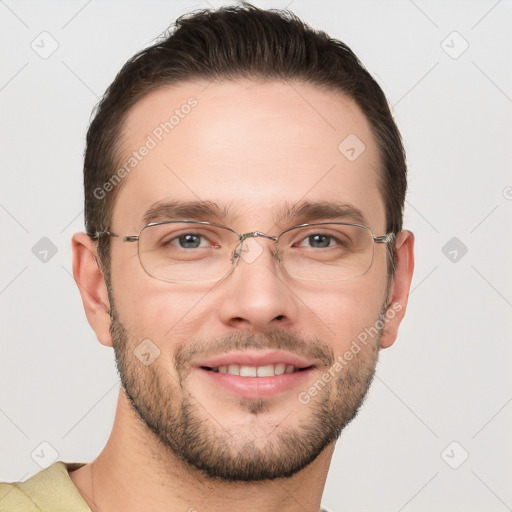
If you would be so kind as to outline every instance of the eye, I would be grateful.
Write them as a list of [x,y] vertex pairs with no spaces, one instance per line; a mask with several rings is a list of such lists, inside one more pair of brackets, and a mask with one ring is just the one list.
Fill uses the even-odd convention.
[[322,233],[317,233],[309,235],[305,238],[297,245],[300,247],[309,247],[319,249],[340,245],[340,240],[331,235]]
[[329,247],[332,240],[332,237],[324,234],[313,234],[315,235],[311,235],[306,239],[310,246],[316,248],[322,248]]
[[208,246],[208,240],[204,236],[192,233],[185,233],[170,239],[165,245],[172,245],[177,246],[183,249],[193,249]]

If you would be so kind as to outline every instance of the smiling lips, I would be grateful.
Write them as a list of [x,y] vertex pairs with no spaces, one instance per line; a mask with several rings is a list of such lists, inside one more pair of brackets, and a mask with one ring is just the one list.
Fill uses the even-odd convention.
[[202,361],[196,366],[203,376],[208,379],[208,382],[245,398],[254,399],[274,396],[299,386],[315,367],[314,363],[289,352],[279,351],[271,351],[253,350],[251,351],[241,351],[225,354]]
[[234,364],[222,365],[216,368],[205,368],[214,372],[223,373],[227,373],[231,375],[238,375],[242,377],[272,377],[278,375],[282,375],[286,373],[293,373],[293,372],[302,370],[305,368],[296,368],[293,364],[280,363],[275,364],[271,364],[260,366],[254,366]]
[[248,350],[223,354],[204,361],[200,361],[198,365],[200,368],[214,372],[240,376],[245,377],[270,377],[297,372],[313,366],[312,362],[291,353],[283,351],[274,351]]

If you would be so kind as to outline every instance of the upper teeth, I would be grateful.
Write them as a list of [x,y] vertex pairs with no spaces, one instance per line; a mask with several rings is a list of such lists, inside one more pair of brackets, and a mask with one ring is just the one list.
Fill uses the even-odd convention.
[[251,366],[232,364],[224,366],[220,366],[217,368],[212,368],[212,370],[224,373],[246,377],[267,377],[277,375],[281,375],[285,373],[291,373],[295,371],[294,365],[282,363],[273,364],[255,367],[256,366]]

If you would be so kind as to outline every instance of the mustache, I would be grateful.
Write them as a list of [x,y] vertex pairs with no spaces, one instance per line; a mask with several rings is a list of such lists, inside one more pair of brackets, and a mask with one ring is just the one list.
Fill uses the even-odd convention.
[[315,365],[330,367],[335,361],[333,349],[323,341],[315,337],[306,337],[299,334],[278,329],[273,329],[263,333],[235,332],[212,339],[194,339],[179,346],[175,354],[175,368],[179,372],[187,368],[195,358],[200,357],[213,356],[234,351],[243,351],[251,349],[266,350],[278,350],[287,351],[303,357],[309,360],[313,360]]

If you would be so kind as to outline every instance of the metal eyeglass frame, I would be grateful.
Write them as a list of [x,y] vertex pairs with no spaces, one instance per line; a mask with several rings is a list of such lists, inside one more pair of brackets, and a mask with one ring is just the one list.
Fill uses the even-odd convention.
[[[224,225],[207,221],[187,220],[173,220],[171,221],[165,221],[153,222],[146,225],[135,235],[127,235],[123,236],[109,231],[102,231],[96,232],[92,238],[98,240],[100,236],[106,235],[112,237],[121,238],[124,243],[129,242],[138,242],[140,238],[141,233],[146,229],[153,226],[168,224],[183,223],[198,224],[218,227],[229,230],[238,237],[238,242],[233,251],[231,259],[232,269],[225,275],[219,279],[219,281],[232,271],[238,261],[243,249],[243,243],[246,239],[256,237],[263,237],[271,240],[277,244],[281,236],[290,231],[297,228],[312,226],[333,225],[341,225],[358,227],[366,229],[371,235],[374,243],[383,244],[388,244],[394,240],[395,234],[391,232],[380,236],[375,236],[371,229],[367,226],[361,224],[341,222],[330,222],[306,223],[290,227],[283,231],[277,236],[267,234],[259,231],[249,232],[241,234],[229,227]],[[138,249],[138,254],[139,262],[144,271],[151,277],[158,280],[166,282],[170,281],[156,277],[148,272],[140,260],[140,253]],[[354,279],[367,273],[370,269],[373,263],[373,257],[372,262],[368,268],[364,273],[349,279]]]

